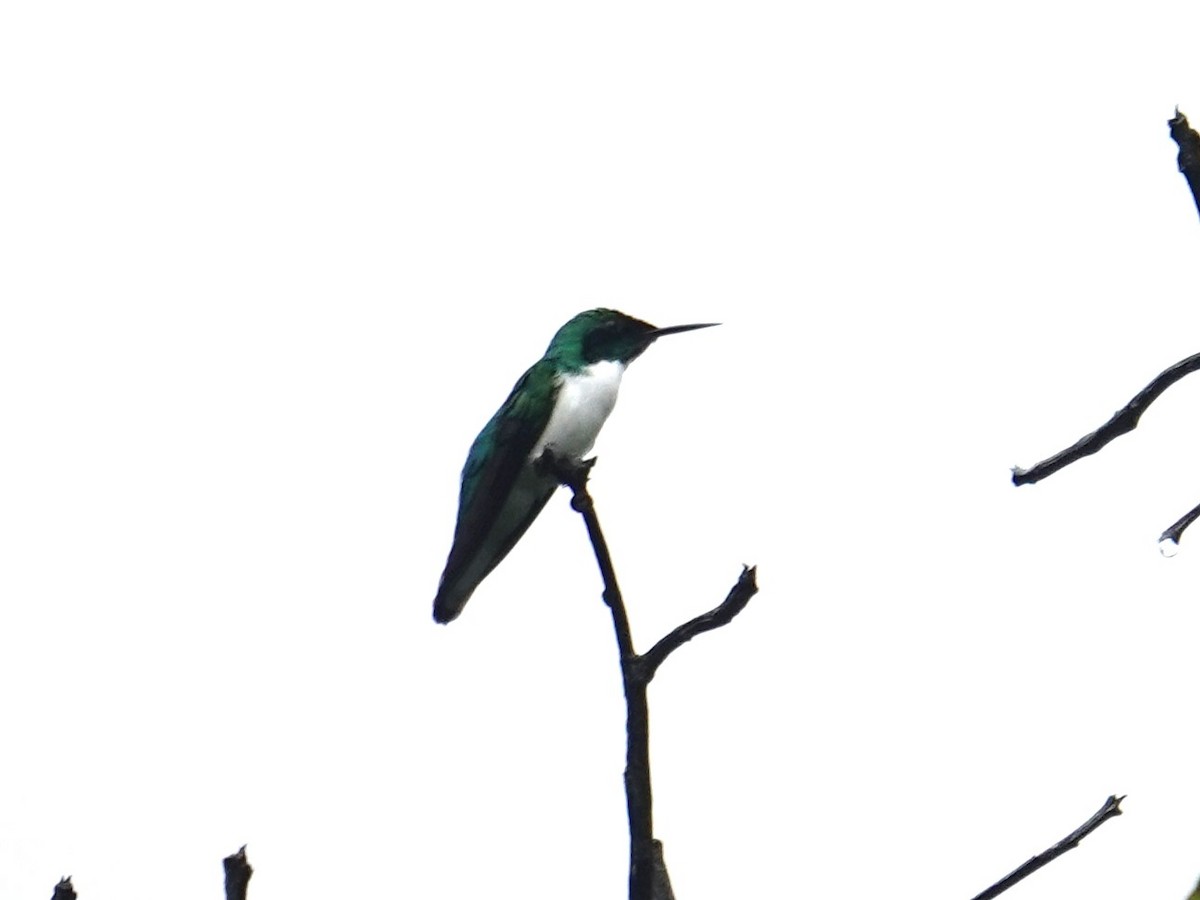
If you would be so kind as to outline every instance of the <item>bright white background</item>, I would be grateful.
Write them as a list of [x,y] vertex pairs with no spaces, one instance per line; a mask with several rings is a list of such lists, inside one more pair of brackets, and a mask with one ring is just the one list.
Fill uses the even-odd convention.
[[1200,499],[1200,377],[1170,390],[1133,434],[1040,485],[1015,490],[1008,475],[1091,431],[1165,366],[1200,349],[1200,225],[1165,126],[1176,102],[1200,119],[1199,10],[1194,3],[673,3],[14,3],[0,17],[0,898],[43,897],[70,872],[84,900],[221,897],[221,857],[248,842],[254,897],[618,898],[624,890],[623,710],[611,632],[582,526],[561,495],[451,627],[434,626],[429,609],[453,528],[459,468],[472,437],[562,322],[579,310],[605,304],[660,324],[719,320],[724,327],[661,342],[635,364],[597,450],[594,492],[613,546],[640,646],[722,598],[745,561],[759,564],[762,592],[732,626],[687,645],[663,667],[651,690],[656,822],[680,900],[740,897],[969,897],[1086,819],[1110,793],[1127,793],[1125,813],[1010,897],[1184,898],[1199,874],[1200,534],[1164,560],[1155,536]]

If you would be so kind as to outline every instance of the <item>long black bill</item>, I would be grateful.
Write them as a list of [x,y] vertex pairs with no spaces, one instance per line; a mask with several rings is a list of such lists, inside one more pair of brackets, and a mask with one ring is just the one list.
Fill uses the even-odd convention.
[[702,324],[693,324],[673,326],[657,328],[648,334],[649,340],[654,340],[662,336],[679,333],[716,326],[721,323],[704,323]]

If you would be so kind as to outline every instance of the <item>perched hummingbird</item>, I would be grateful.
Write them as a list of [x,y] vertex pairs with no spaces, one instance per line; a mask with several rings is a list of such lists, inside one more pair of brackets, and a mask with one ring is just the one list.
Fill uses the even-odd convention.
[[525,372],[504,403],[474,440],[463,469],[458,514],[453,543],[433,606],[433,618],[443,624],[456,618],[479,583],[501,562],[533,522],[558,486],[557,480],[534,465],[547,447],[567,457],[580,458],[589,451],[614,406],[624,369],[661,336],[708,327],[714,323],[659,328],[614,310],[594,309],[576,315],[558,330],[542,358]]

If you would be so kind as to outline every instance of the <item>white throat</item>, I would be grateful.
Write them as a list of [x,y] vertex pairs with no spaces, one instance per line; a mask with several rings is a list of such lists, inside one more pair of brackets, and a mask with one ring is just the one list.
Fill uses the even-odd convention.
[[590,365],[580,371],[559,376],[557,394],[554,407],[544,432],[534,447],[531,458],[539,458],[545,448],[550,447],[560,454],[573,458],[581,458],[591,450],[602,426],[614,407],[625,365],[618,361],[601,361]]

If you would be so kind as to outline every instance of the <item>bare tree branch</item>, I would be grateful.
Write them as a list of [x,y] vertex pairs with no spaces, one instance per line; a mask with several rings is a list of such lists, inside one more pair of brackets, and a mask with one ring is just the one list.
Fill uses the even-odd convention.
[[1080,841],[1109,819],[1122,814],[1118,804],[1126,797],[1113,795],[1108,798],[1100,809],[1086,822],[1066,837],[1045,851],[1032,858],[983,892],[977,895],[973,900],[991,900],[1042,867],[1078,845]]
[[248,884],[253,872],[246,855],[246,845],[243,845],[236,853],[223,859],[225,874],[225,886],[226,900],[246,900]]
[[1197,207],[1200,212],[1200,134],[1191,128],[1185,115],[1176,107],[1174,117],[1168,121],[1171,138],[1180,146],[1177,158],[1179,169],[1185,176]]
[[1169,387],[1200,367],[1200,354],[1195,354],[1184,359],[1165,370],[1133,398],[1107,422],[1098,429],[1082,438],[1070,447],[1045,459],[1028,469],[1013,467],[1012,482],[1017,486],[1033,483],[1045,478],[1081,458],[1096,453],[1114,439],[1135,429],[1147,408]]
[[1200,505],[1197,505],[1163,532],[1159,539],[1159,543],[1169,542],[1177,545],[1181,539],[1183,532],[1198,518],[1200,518]]
[[[1195,354],[1180,361],[1162,372],[1145,388],[1136,395],[1106,423],[1071,446],[1029,468],[1013,467],[1012,480],[1015,485],[1030,484],[1049,476],[1082,457],[1096,453],[1114,439],[1135,429],[1147,408],[1169,387],[1200,367],[1200,354]],[[1176,107],[1174,117],[1168,121],[1171,136],[1179,148],[1177,162],[1188,183],[1198,210],[1200,212],[1200,136],[1189,124],[1185,115]],[[1178,545],[1183,533],[1200,515],[1200,504],[1165,530],[1159,538],[1160,545]]]
[[657,668],[670,652],[697,634],[725,625],[743,609],[757,590],[753,568],[746,567],[724,603],[669,633],[646,656],[638,656],[634,651],[629,621],[609,551],[587,485],[588,475],[596,460],[577,461],[558,456],[548,449],[537,462],[573,492],[572,507],[583,516],[604,584],[603,597],[611,612],[619,651],[623,684],[627,707],[627,753],[625,779],[630,835],[630,900],[674,900],[661,843],[653,837],[652,799],[650,771],[647,687]]
[[[630,831],[630,900],[666,900],[669,896],[669,881],[663,864],[660,845],[657,852],[657,868],[653,834],[651,781],[649,765],[648,706],[645,681],[636,678],[636,655],[633,649],[631,631],[612,561],[587,485],[587,478],[595,459],[582,462],[557,456],[547,449],[539,461],[573,492],[572,507],[582,515],[591,541],[604,584],[603,597],[611,612],[618,646],[627,708],[627,757],[624,775]],[[656,882],[667,884],[668,894],[655,893]]]
[[641,655],[639,665],[642,677],[648,682],[653,678],[658,668],[670,653],[699,634],[726,625],[743,610],[758,590],[756,582],[756,568],[744,566],[743,572],[722,603],[713,609],[696,617],[671,631],[657,642],[650,650]]

